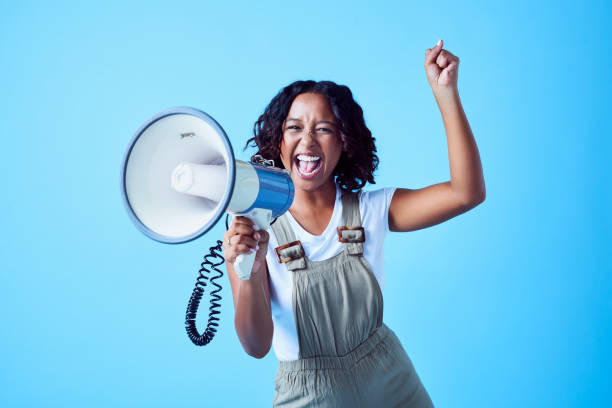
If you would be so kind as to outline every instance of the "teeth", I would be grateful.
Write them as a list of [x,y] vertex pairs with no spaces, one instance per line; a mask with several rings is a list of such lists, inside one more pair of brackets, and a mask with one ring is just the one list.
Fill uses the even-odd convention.
[[320,159],[320,157],[300,154],[300,155],[297,156],[297,159],[301,161],[316,161]]

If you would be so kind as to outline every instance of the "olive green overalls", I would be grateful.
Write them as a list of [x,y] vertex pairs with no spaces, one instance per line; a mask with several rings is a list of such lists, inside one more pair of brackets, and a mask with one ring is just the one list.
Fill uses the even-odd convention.
[[432,401],[395,333],[383,323],[383,298],[377,279],[363,256],[363,243],[366,234],[361,226],[358,195],[345,192],[342,197],[343,208],[342,221],[343,227],[339,228],[339,239],[343,244],[343,251],[331,258],[320,261],[312,261],[307,258],[285,215],[279,217],[272,227],[279,244],[276,253],[293,276],[292,302],[299,340],[299,359],[290,361],[280,361],[275,380],[275,396],[273,401],[274,407],[433,407]]

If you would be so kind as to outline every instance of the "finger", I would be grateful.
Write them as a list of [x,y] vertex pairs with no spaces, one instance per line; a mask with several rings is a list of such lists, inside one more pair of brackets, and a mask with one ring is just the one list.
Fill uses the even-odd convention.
[[436,61],[437,64],[442,68],[443,68],[450,65],[450,64],[454,62],[459,63],[459,57],[455,56],[455,55],[448,51],[443,49],[440,54]]
[[439,84],[443,84],[444,85],[454,83],[456,83],[457,79],[457,71],[458,71],[456,62],[451,62],[451,64],[441,72],[439,80]]
[[223,236],[223,244],[222,246],[227,249],[228,249],[230,245],[230,241],[231,237],[235,234],[232,233],[228,230]]
[[438,57],[437,56],[436,63],[441,69],[445,68],[450,64],[450,60],[446,51],[442,50]]
[[245,245],[249,247],[254,248],[257,246],[257,241],[250,236],[246,235],[235,235],[230,238],[230,242],[231,246]]
[[457,59],[459,58],[451,52],[446,49],[444,49],[443,52],[447,57],[450,61]]
[[231,234],[232,235],[240,234],[241,235],[248,235],[252,236],[253,235],[255,231],[252,227],[248,226],[245,224],[238,224],[228,230]]
[[257,250],[255,249],[243,244],[240,244],[233,246],[234,253],[238,255],[243,254],[248,254],[253,253]]
[[437,44],[432,48],[427,50],[425,64],[433,64],[442,49],[443,45],[443,41],[439,40]]
[[249,218],[242,216],[235,216],[232,221],[232,223],[239,224],[244,224],[251,227],[254,225],[253,221]]
[[[232,251],[228,251],[225,255],[225,259],[232,264],[234,264],[235,263],[238,256],[242,254],[237,252],[234,250],[230,250]],[[250,253],[250,252],[251,251],[247,252]]]
[[260,244],[267,244],[269,241],[269,237],[270,239],[269,233],[266,231],[261,230],[256,233],[259,234],[259,238],[256,238]]
[[457,69],[459,64],[459,62],[457,61],[451,61],[447,68],[447,71],[453,71]]

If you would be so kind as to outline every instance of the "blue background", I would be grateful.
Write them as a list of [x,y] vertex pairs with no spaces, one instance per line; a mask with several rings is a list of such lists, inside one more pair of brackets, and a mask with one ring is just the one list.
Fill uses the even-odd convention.
[[607,2],[418,2],[238,2],[147,2],[97,4],[25,1],[0,5],[1,172],[2,176],[0,311],[1,323],[0,406],[115,406],[119,407],[270,406],[277,360],[272,352],[260,361],[245,354],[234,331],[230,284],[225,276],[220,331],[210,346],[199,348],[190,343],[184,328],[185,309],[203,256],[225,228],[220,224],[207,236],[181,246],[160,244],[143,236],[131,223],[122,205],[118,181],[122,157],[133,132],[152,114],[175,105],[194,106],[211,114],[226,130],[240,159],[251,157],[241,150],[258,116],[280,88],[297,79],[329,79],[349,86],[365,112],[366,122],[375,135],[381,163],[374,188],[389,186],[417,188],[449,180],[448,152],[443,123],[423,69],[424,52],[442,37],[448,50],[460,57],[459,91],[482,157],[488,199],[471,211],[436,226],[411,233],[391,233],[386,240],[387,284],[385,291],[385,320],[398,334],[437,407],[578,407],[611,406],[612,324],[610,157],[610,29],[603,26],[612,14]]

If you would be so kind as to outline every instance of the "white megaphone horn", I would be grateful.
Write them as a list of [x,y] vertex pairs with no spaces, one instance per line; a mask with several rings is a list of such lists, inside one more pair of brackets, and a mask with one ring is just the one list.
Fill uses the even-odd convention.
[[[268,229],[272,217],[276,218],[288,210],[294,198],[294,188],[290,176],[286,170],[255,163],[236,160],[229,140],[224,130],[212,117],[202,111],[187,107],[177,107],[160,112],[144,123],[136,132],[125,154],[121,174],[122,195],[127,212],[138,229],[151,238],[160,242],[172,244],[185,243],[201,236],[214,226],[225,212],[248,217],[261,229]],[[242,279],[249,279],[256,253],[238,255],[234,265],[238,276]]]

